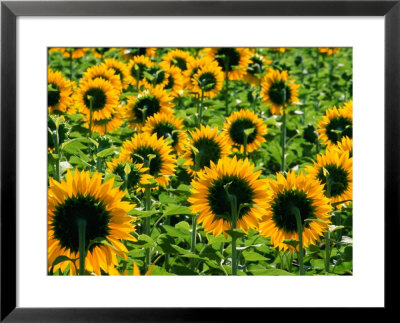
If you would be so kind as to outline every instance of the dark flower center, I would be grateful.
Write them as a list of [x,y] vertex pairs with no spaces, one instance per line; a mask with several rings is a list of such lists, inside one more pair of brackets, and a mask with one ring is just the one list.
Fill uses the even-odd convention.
[[168,89],[172,89],[175,83],[175,82],[174,78],[170,75],[169,74],[168,81],[168,82],[166,86],[165,85],[165,89],[170,90]]
[[263,72],[264,70],[264,64],[261,58],[257,56],[253,56],[251,59],[253,63],[251,63],[248,67],[248,72],[252,75],[259,74]]
[[137,120],[140,124],[143,120],[144,115],[146,118],[152,116],[156,113],[158,113],[161,109],[160,103],[158,99],[155,97],[151,96],[147,96],[145,97],[139,98],[135,105],[134,104],[133,112]]
[[200,75],[197,82],[198,82],[199,87],[205,91],[209,91],[213,90],[216,86],[217,80],[216,82],[216,78],[214,74],[209,72],[207,72]]
[[215,55],[220,56],[224,55],[224,57],[217,57],[216,59],[219,65],[225,72],[228,71],[233,71],[233,67],[239,65],[240,59],[240,55],[238,51],[234,48],[220,48]]
[[164,139],[168,138],[169,137],[173,140],[172,144],[173,148],[177,144],[179,139],[178,136],[178,132],[174,130],[176,130],[175,126],[167,122],[161,122],[157,124],[156,124],[152,131],[152,134],[156,133],[158,138],[164,137]]
[[238,119],[233,122],[229,130],[229,134],[231,138],[235,143],[240,145],[244,145],[244,141],[245,135],[244,131],[247,129],[254,128],[256,129],[247,137],[247,144],[251,144],[255,139],[257,135],[257,127],[251,120],[242,118],[244,119]]
[[331,119],[329,123],[326,127],[326,134],[328,138],[331,142],[335,144],[339,141],[344,137],[346,136],[350,138],[352,138],[352,121],[349,119],[341,116]]
[[[141,174],[140,170],[133,164],[131,163],[122,163],[117,165],[113,172],[114,173],[119,176],[126,182],[129,189],[132,188],[136,187],[139,183],[141,178]],[[130,166],[130,173],[126,176],[125,169],[125,168],[127,164]]]
[[[227,221],[232,222],[231,204],[224,186],[229,183],[228,191],[230,195],[235,195],[237,200],[237,207],[239,208],[241,204],[252,204],[254,195],[254,192],[248,182],[241,178],[233,175],[225,175],[224,177],[214,180],[207,196],[211,210],[215,214],[214,219],[223,219]],[[240,219],[250,211],[251,206],[242,206],[238,215],[238,219]]]
[[92,88],[85,92],[83,97],[84,99],[85,106],[89,109],[90,109],[91,105],[90,101],[88,97],[89,96],[93,97],[92,98],[92,110],[94,111],[98,111],[104,108],[106,104],[106,99],[107,99],[106,95],[102,89],[98,88]]
[[268,95],[270,99],[273,103],[277,105],[282,106],[288,102],[290,102],[289,101],[291,97],[291,91],[290,87],[286,85],[284,81],[277,81],[279,82],[274,82],[270,87],[268,93]]
[[54,107],[54,106],[58,104],[61,97],[59,87],[54,83],[50,83],[51,87],[51,90],[48,90],[48,106]]
[[308,197],[305,192],[293,189],[286,190],[282,193],[279,193],[271,205],[273,213],[272,219],[277,227],[287,233],[297,232],[297,224],[295,215],[292,209],[293,207],[297,207],[300,212],[301,221],[304,227],[309,228],[309,222],[303,222],[307,219],[315,218],[314,216],[315,208],[312,204],[312,199]]
[[141,56],[141,55],[145,56],[146,54],[146,52],[147,48],[130,48],[129,51],[130,49],[130,54],[133,56]]
[[[348,189],[349,183],[349,173],[341,167],[332,163],[331,165],[325,165],[324,168],[328,171],[329,175],[328,174],[328,179],[330,183],[330,194],[333,198],[341,195]],[[323,168],[321,168],[317,176],[317,179],[321,180],[322,184],[324,184],[326,190],[328,189],[326,185],[327,181],[327,177],[323,174]]]
[[152,77],[145,75],[146,80],[151,84],[155,86],[156,85],[162,84],[164,82],[166,74],[164,70],[161,68],[157,66],[154,66],[149,68],[145,71]]
[[[61,246],[73,252],[79,252],[79,238],[78,219],[83,219],[86,221],[85,244],[86,248],[88,246],[90,241],[96,238],[105,238],[109,233],[109,229],[108,225],[111,218],[110,214],[106,209],[105,205],[94,197],[89,195],[88,196],[78,195],[78,196],[66,199],[63,203],[58,205],[54,212],[54,216],[52,225],[54,230],[54,235],[55,239],[59,240]],[[93,244],[89,250],[91,251],[97,244]]]
[[147,66],[141,63],[137,63],[133,65],[131,69],[131,76],[136,80],[142,80],[144,77],[144,72],[146,71],[147,67]]
[[193,165],[199,169],[203,169],[205,166],[209,167],[212,160],[215,164],[221,157],[221,149],[219,145],[215,140],[207,138],[201,138],[194,142],[193,146],[199,150],[196,157],[193,151],[191,157],[195,165]]
[[115,72],[115,74],[119,76],[122,83],[124,76],[123,78],[123,74],[121,70],[115,67],[111,67]]
[[183,71],[185,71],[187,69],[187,65],[186,60],[180,57],[174,57],[171,61],[172,65],[176,66],[182,70]]
[[[161,171],[162,167],[162,160],[159,152],[151,147],[147,146],[141,146],[143,147],[138,147],[131,155],[134,164],[135,163],[139,163],[144,164],[144,166],[149,168],[150,175],[156,175]],[[155,157],[150,160],[150,165],[149,162],[149,155],[154,155]]]

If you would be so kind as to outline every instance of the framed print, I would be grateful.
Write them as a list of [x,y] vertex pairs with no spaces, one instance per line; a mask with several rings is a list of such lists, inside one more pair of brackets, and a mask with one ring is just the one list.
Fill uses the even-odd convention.
[[270,308],[392,308],[394,304],[388,293],[397,280],[393,271],[398,229],[398,200],[399,17],[399,1],[211,1],[34,2],[6,1],[2,2],[1,67],[1,321],[129,321],[211,320],[233,320],[237,312],[249,309],[262,314]]

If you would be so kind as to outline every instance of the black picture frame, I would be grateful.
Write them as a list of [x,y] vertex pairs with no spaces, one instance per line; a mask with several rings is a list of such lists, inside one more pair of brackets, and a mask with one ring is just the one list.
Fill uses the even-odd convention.
[[[273,1],[261,0],[256,1],[85,1],[79,2],[73,1],[2,1],[1,6],[1,239],[0,243],[1,261],[1,294],[1,322],[84,322],[88,321],[105,322],[151,322],[172,321],[176,322],[197,321],[235,321],[245,309],[216,308],[212,309],[190,308],[61,308],[54,309],[44,308],[20,308],[16,306],[17,292],[16,287],[16,194],[17,190],[16,153],[16,89],[17,85],[16,72],[16,19],[20,16],[384,16],[385,22],[385,161],[385,285],[385,309],[389,310],[396,307],[395,289],[399,281],[393,262],[397,257],[398,250],[396,239],[399,235],[399,178],[399,150],[400,72],[400,1]],[[252,309],[251,317],[256,318],[269,308]]]

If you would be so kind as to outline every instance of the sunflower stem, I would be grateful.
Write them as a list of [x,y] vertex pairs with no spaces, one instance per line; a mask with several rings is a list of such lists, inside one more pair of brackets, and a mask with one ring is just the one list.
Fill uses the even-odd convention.
[[[330,253],[331,253],[330,248],[330,234],[329,229],[328,231],[325,235],[325,257],[324,261],[325,265],[325,270],[328,274],[329,273]],[[331,187],[332,183],[329,177],[329,174],[326,174],[326,182],[327,188],[326,195],[329,199],[331,196]]]
[[315,75],[316,77],[316,88],[318,91],[318,82],[319,66],[319,51],[317,48],[316,63]]
[[[146,186],[144,196],[145,194],[145,210],[148,211],[151,209],[151,190],[150,186]],[[145,271],[147,271],[151,262],[151,252],[150,248],[146,248],[145,251]],[[144,234],[150,236],[150,217],[145,217],[144,220]]]
[[198,124],[199,128],[201,123],[202,122],[203,110],[204,92],[203,87],[201,90],[201,97],[199,111],[199,126]]
[[89,137],[92,138],[92,130],[93,114],[93,98],[92,96],[88,96],[89,102],[90,102],[89,107],[90,111],[89,120]]
[[77,222],[78,226],[79,244],[79,275],[84,275],[85,273],[85,267],[86,249],[85,242],[86,236],[85,238],[86,232],[86,220],[81,218],[78,218]]
[[[197,215],[193,215],[192,217],[192,221],[191,240],[191,251],[194,255],[196,251],[196,243],[197,225]],[[197,259],[190,259],[190,261],[192,269],[194,269],[195,268],[196,260]]]
[[300,275],[305,275],[303,259],[303,228],[300,211],[297,206],[292,206],[290,209],[293,215],[295,216],[297,225],[298,241],[299,242],[298,247],[299,247],[298,254],[299,261]]
[[228,94],[229,88],[229,57],[225,57],[224,61],[225,65],[225,115],[228,116],[229,114],[229,106],[228,108],[229,100]]
[[243,151],[244,158],[248,157],[247,156],[247,148],[248,136],[245,131],[244,136]]
[[60,171],[60,166],[61,154],[59,143],[59,124],[57,121],[56,126],[56,132],[53,136],[53,140],[55,145],[56,152],[58,156],[58,158],[56,161],[56,165],[55,178],[59,183],[60,181],[61,176]]
[[[232,230],[236,229],[236,225],[238,217],[237,199],[236,195],[232,194],[231,195],[228,191],[228,187],[226,190],[231,206],[231,213],[232,221],[231,228]],[[237,275],[238,261],[236,243],[237,238],[236,234],[232,234],[232,245],[231,243],[232,249],[232,275]]]
[[70,52],[70,80],[73,81],[73,65],[72,52]]
[[281,170],[284,171],[285,171],[286,167],[286,114],[284,110],[283,112],[281,129],[282,135],[281,141],[282,153],[282,157]]

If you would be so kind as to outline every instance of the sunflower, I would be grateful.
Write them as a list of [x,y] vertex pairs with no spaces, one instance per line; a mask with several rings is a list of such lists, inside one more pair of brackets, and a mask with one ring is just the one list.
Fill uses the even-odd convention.
[[244,76],[244,80],[254,86],[258,86],[260,82],[261,76],[256,76],[256,74],[262,74],[266,71],[266,67],[272,63],[272,61],[267,59],[268,58],[257,53],[253,50],[250,57],[251,61]]
[[168,91],[172,95],[170,96],[177,97],[183,94],[185,80],[180,69],[174,65],[170,65],[165,62],[161,62],[159,65],[163,68],[168,75],[168,81],[164,87],[164,89]]
[[328,56],[331,56],[338,53],[340,50],[340,48],[318,48],[318,50],[319,52]]
[[123,89],[125,89],[129,86],[130,82],[129,75],[129,71],[127,65],[121,61],[111,58],[110,59],[106,59],[100,66],[106,66],[106,67],[114,70],[115,74],[119,76],[122,84]]
[[116,74],[114,69],[110,68],[103,64],[98,66],[93,66],[87,69],[84,73],[82,77],[84,79],[92,79],[101,78],[105,80],[110,82],[114,88],[115,89],[120,93],[122,92],[122,84],[119,75]]
[[[98,135],[103,135],[107,133],[112,132],[118,129],[122,126],[123,122],[123,120],[120,113],[116,112],[113,112],[110,118],[107,118],[99,120],[92,120],[92,132],[97,132],[100,134]],[[90,117],[91,116],[87,115],[86,116],[83,120],[84,123],[84,127],[89,128]]]
[[208,57],[216,60],[224,72],[228,72],[228,76],[230,80],[237,80],[242,79],[246,72],[247,67],[251,62],[250,58],[252,54],[248,48],[205,48],[204,51]]
[[279,70],[269,69],[267,73],[263,78],[261,82],[262,89],[261,94],[264,103],[271,104],[271,113],[275,115],[283,114],[283,108],[294,102],[298,101],[297,97],[299,85],[294,83],[294,81],[290,79],[287,71],[280,72]]
[[127,67],[129,76],[128,77],[130,84],[135,85],[139,82],[140,85],[140,83],[144,78],[144,74],[150,67],[154,66],[154,63],[147,57],[142,55],[140,56],[134,56],[129,62]]
[[227,118],[223,129],[229,139],[229,144],[235,147],[239,147],[240,152],[244,151],[245,130],[253,128],[254,130],[247,138],[247,142],[246,149],[248,153],[250,153],[255,150],[259,148],[261,144],[266,141],[264,137],[267,132],[267,128],[262,119],[259,118],[253,111],[241,109],[239,112],[234,112]]
[[192,176],[195,176],[197,171],[204,169],[204,167],[209,167],[211,162],[215,163],[220,159],[229,155],[231,147],[228,142],[228,139],[224,133],[218,134],[218,127],[212,128],[201,125],[199,130],[197,127],[195,130],[189,132],[192,139],[190,141],[185,148],[185,152],[182,158],[187,159],[183,166],[189,166],[188,171]]
[[151,58],[155,57],[156,53],[156,48],[121,48],[120,50],[120,54],[123,59],[127,61],[128,61],[134,58],[132,57],[139,56],[146,56]]
[[72,54],[72,59],[77,59],[82,58],[87,51],[89,51],[89,48],[51,48],[50,47],[49,52],[61,52],[64,56],[66,58],[70,58]]
[[[136,226],[130,223],[136,219],[126,215],[135,205],[122,200],[124,193],[117,188],[113,188],[113,179],[102,183],[100,174],[96,171],[91,177],[88,172],[75,170],[74,174],[67,169],[66,180],[59,182],[50,177],[50,186],[48,190],[48,267],[51,268],[55,259],[60,256],[65,256],[71,259],[79,258],[78,220],[82,219],[86,221],[85,245],[88,249],[85,261],[85,269],[98,275],[102,272],[115,274],[118,263],[116,254],[125,259],[127,250],[121,240],[137,241],[131,234]],[[60,268],[63,272],[71,262],[65,261],[54,266],[54,271]],[[99,238],[106,240],[108,244],[93,243],[89,242]],[[75,267],[70,265],[70,274],[76,274]],[[76,261],[76,267],[79,268],[79,261]]]
[[247,232],[249,228],[258,228],[259,222],[265,214],[265,209],[267,206],[267,181],[257,178],[261,175],[261,171],[254,172],[254,166],[247,158],[244,160],[226,157],[218,160],[218,164],[211,161],[210,167],[206,167],[204,171],[199,172],[198,177],[190,182],[193,187],[191,196],[188,200],[191,204],[190,209],[195,213],[199,213],[197,222],[202,225],[206,232],[211,232],[215,237],[222,233],[226,236],[225,231],[232,228],[232,220],[231,204],[226,191],[236,196],[238,210],[239,208],[238,217],[235,227],[240,228]]
[[270,237],[272,244],[280,250],[288,250],[293,251],[295,248],[285,243],[284,240],[292,239],[299,240],[297,229],[296,217],[293,213],[292,208],[297,207],[299,211],[303,227],[303,245],[308,246],[316,243],[328,228],[331,209],[328,197],[327,199],[323,192],[323,185],[317,180],[308,175],[301,174],[297,175],[293,172],[288,172],[286,177],[280,173],[277,173],[277,180],[269,179],[269,196],[267,200],[266,216],[262,219],[259,229],[262,236]]
[[189,91],[190,90],[191,90],[193,86],[192,82],[193,78],[193,76],[197,73],[200,68],[205,66],[209,66],[215,69],[221,68],[216,60],[208,56],[202,56],[196,58],[192,60],[187,64],[187,68],[183,73],[185,84]]
[[[321,154],[317,155],[317,163],[316,161],[312,167],[311,165],[306,167],[306,171],[314,178],[321,181],[321,182],[325,187],[326,195],[330,198],[332,203],[336,203],[349,200],[352,200],[353,179],[352,176],[352,165],[353,161],[347,151],[340,151],[333,149],[328,149],[325,154]],[[326,183],[330,183],[329,187]],[[346,202],[347,205],[350,202]]]
[[172,102],[173,98],[169,96],[165,90],[158,86],[159,87],[151,87],[139,93],[138,97],[128,97],[128,103],[125,109],[125,118],[131,128],[136,129],[140,129],[145,123],[146,119],[152,116],[157,113],[172,113],[171,108],[173,107]]
[[167,64],[172,65],[177,67],[183,72],[187,70],[187,66],[195,59],[188,52],[178,49],[170,51],[162,58],[162,61],[166,62]]
[[202,90],[204,97],[211,98],[215,97],[219,93],[223,86],[224,78],[224,74],[222,71],[221,67],[216,64],[204,64],[197,69],[195,73],[191,78],[192,88],[191,86],[191,91],[196,93],[201,96]]
[[152,87],[158,86],[164,88],[169,82],[169,73],[164,68],[159,65],[153,65],[149,67],[148,67],[143,74],[143,83],[145,87],[147,87],[154,86]]
[[102,59],[107,52],[113,49],[111,48],[105,47],[103,48],[91,48],[91,50],[95,58]]
[[[110,119],[119,103],[119,95],[118,91],[114,89],[110,82],[100,78],[93,79],[81,79],[78,89],[75,94],[75,104],[78,110],[87,117],[90,117],[90,111],[92,108],[92,120],[99,120]],[[91,104],[90,98],[92,98],[92,107]]]
[[66,80],[62,73],[59,71],[54,72],[48,67],[48,107],[50,114],[61,113],[69,112],[67,111],[72,102],[71,93],[72,95],[72,85],[70,81]]
[[121,154],[121,158],[126,159],[131,158],[133,163],[142,163],[149,168],[149,172],[160,185],[166,186],[171,178],[168,178],[174,174],[176,167],[176,158],[172,154],[172,147],[162,138],[157,138],[157,134],[150,135],[147,133],[140,133],[135,135],[129,140],[125,141],[122,145]]
[[317,131],[319,134],[319,139],[329,148],[336,145],[340,142],[343,137],[347,137],[352,139],[352,125],[353,121],[352,110],[352,101],[350,101],[345,103],[343,108],[336,108],[335,106],[331,109],[327,109],[325,114],[319,122]]
[[350,157],[352,157],[353,153],[353,140],[350,138],[346,136],[344,137],[342,137],[340,142],[337,142],[337,150],[340,151],[344,151],[348,152]]
[[158,138],[171,139],[171,145],[174,150],[178,153],[182,153],[185,144],[187,140],[187,136],[182,125],[183,119],[177,118],[172,114],[168,113],[157,113],[147,119],[145,125],[142,129],[143,132],[147,132],[151,135],[156,133]]
[[[147,173],[149,169],[144,167],[143,168],[143,164],[137,163],[132,163],[132,158],[127,155],[121,156],[115,158],[110,162],[106,163],[109,172],[118,175],[125,183],[127,189],[137,189],[139,192],[143,187],[144,185],[152,183],[150,181],[153,177]],[[130,169],[128,175],[126,169],[126,168]]]

